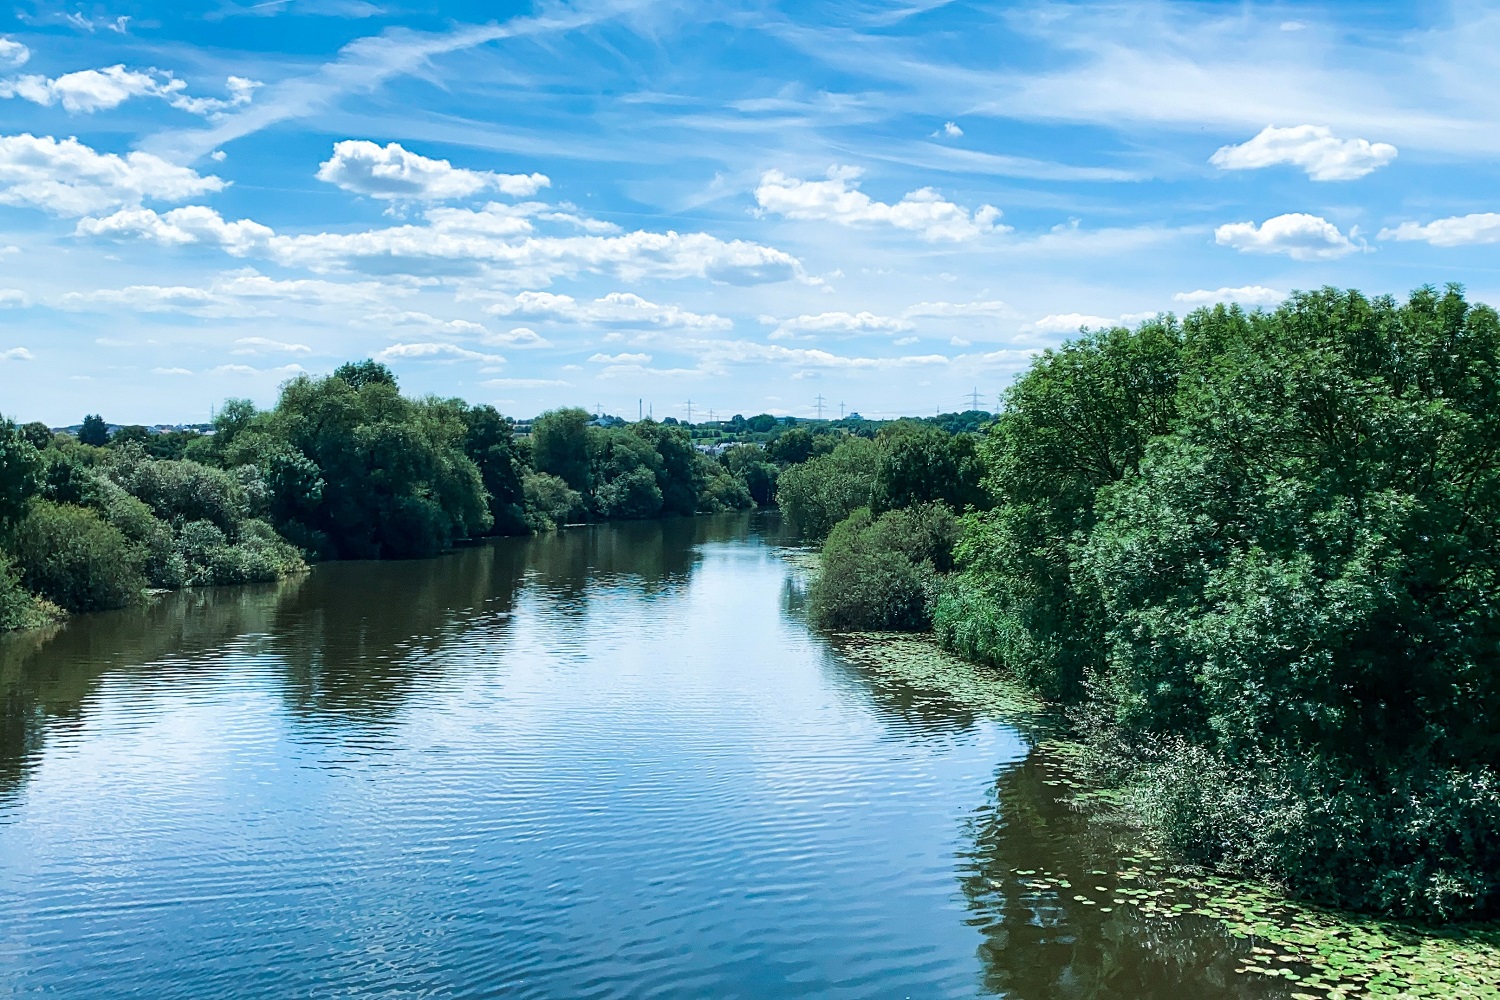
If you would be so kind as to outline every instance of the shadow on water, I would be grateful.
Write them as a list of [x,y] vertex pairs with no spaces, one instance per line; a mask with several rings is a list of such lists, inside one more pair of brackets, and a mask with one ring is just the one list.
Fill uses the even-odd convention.
[[743,538],[754,529],[749,514],[579,527],[532,538],[500,538],[426,561],[330,563],[278,584],[200,589],[159,595],[143,607],[77,617],[58,627],[0,636],[0,804],[16,794],[50,734],[78,728],[86,718],[92,696],[107,677],[155,677],[209,667],[229,657],[255,657],[279,674],[281,694],[296,718],[369,727],[391,721],[415,693],[455,666],[452,638],[461,631],[467,662],[494,661],[507,645],[514,607],[528,587],[539,588],[560,613],[583,613],[592,594],[625,585],[655,593],[685,586],[701,559],[701,545]]

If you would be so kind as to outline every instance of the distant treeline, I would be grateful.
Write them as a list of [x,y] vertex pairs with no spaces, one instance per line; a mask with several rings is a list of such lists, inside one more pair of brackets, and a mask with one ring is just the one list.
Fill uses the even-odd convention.
[[828,538],[809,600],[815,618],[833,627],[933,627],[949,647],[1012,673],[1067,707],[1104,765],[1180,852],[1211,865],[1280,882],[1299,895],[1333,905],[1441,921],[1500,912],[1500,317],[1453,288],[1416,290],[1405,303],[1332,290],[1295,295],[1275,311],[1248,313],[1226,306],[1090,334],[1040,356],[1008,393],[1001,413],[982,434],[947,439],[931,430],[890,428],[872,441],[852,441],[781,476],[782,509],[811,535]]
[[0,422],[0,630],[41,624],[61,614],[125,606],[149,589],[273,580],[326,559],[420,557],[440,553],[463,539],[544,531],[571,522],[710,513],[772,503],[782,470],[831,450],[849,428],[789,426],[768,415],[751,419],[767,426],[765,444],[734,444],[713,458],[695,447],[686,425],[599,419],[581,409],[553,410],[532,421],[528,437],[493,408],[453,399],[404,397],[387,367],[366,361],[344,365],[327,378],[299,377],[285,384],[275,407],[261,412],[246,400],[231,400],[217,413],[212,433],[154,432],[130,425],[113,431],[99,414],[86,417],[76,435],[55,434],[42,424]]

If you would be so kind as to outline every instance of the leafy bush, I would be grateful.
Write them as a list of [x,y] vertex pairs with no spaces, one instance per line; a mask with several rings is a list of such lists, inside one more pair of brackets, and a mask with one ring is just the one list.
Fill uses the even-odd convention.
[[548,531],[565,524],[582,509],[582,497],[559,477],[537,472],[530,472],[523,477],[526,522],[531,531]]
[[10,558],[0,552],[0,631],[39,627],[55,620],[61,615],[61,609],[32,595],[23,585],[18,571]]
[[996,509],[969,517],[958,552],[963,575],[938,601],[936,629],[949,645],[1012,669],[1051,694],[1088,705],[1094,739],[1114,757],[1180,849],[1206,862],[1270,877],[1323,902],[1433,920],[1500,913],[1500,740],[1493,721],[1500,706],[1500,362],[1500,316],[1486,306],[1470,306],[1456,288],[1419,290],[1404,304],[1332,290],[1294,296],[1272,313],[1222,308],[1085,338],[1041,357],[1013,389],[983,445]]
[[11,548],[25,588],[72,612],[86,612],[126,606],[139,600],[148,582],[144,574],[145,552],[92,510],[37,500],[14,529]]
[[940,573],[950,568],[957,524],[951,512],[941,505],[932,504],[875,515],[861,507],[833,529],[823,549],[821,565],[809,589],[809,607],[814,623],[835,630],[925,630],[929,625]]

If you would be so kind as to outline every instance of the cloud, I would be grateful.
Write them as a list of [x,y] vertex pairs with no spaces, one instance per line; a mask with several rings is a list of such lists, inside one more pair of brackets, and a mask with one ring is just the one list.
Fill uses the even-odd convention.
[[438,201],[469,197],[487,190],[496,190],[514,197],[529,197],[552,182],[540,173],[514,175],[454,168],[448,160],[431,159],[409,151],[394,141],[382,147],[370,141],[345,139],[335,145],[332,157],[320,166],[316,177],[348,191],[374,198],[392,200]]
[[901,230],[913,232],[928,241],[961,241],[973,239],[987,232],[1008,231],[1009,227],[997,226],[1000,210],[985,204],[974,212],[944,200],[933,188],[927,187],[907,193],[898,204],[878,202],[858,189],[857,179],[862,175],[861,169],[836,165],[828,170],[827,180],[811,181],[790,177],[778,170],[764,172],[754,194],[761,211],[794,219],[831,221],[846,226],[888,225]]
[[565,387],[572,386],[571,382],[553,379],[535,378],[497,378],[483,381],[482,384],[486,386],[504,388],[532,388]]
[[8,349],[0,350],[0,361],[30,361],[34,360],[34,356],[32,352],[24,347],[15,347]]
[[1285,254],[1298,261],[1333,260],[1365,249],[1354,243],[1334,225],[1321,217],[1302,213],[1291,213],[1274,217],[1259,225],[1251,221],[1221,225],[1214,231],[1217,245],[1233,247],[1243,253],[1272,254]]
[[420,343],[398,343],[377,353],[376,359],[381,361],[398,360],[469,361],[478,361],[493,364],[502,364],[506,361],[503,356],[474,351],[451,343],[418,342]]
[[622,353],[615,355],[610,355],[602,353],[595,353],[588,360],[592,363],[615,365],[641,365],[648,364],[652,359],[651,355],[643,353]]
[[1377,238],[1399,241],[1421,241],[1437,247],[1449,247],[1486,244],[1500,242],[1500,213],[1475,213],[1467,215],[1440,219],[1424,224],[1406,222],[1395,227],[1382,229]]
[[525,291],[487,307],[486,312],[496,315],[516,315],[534,319],[603,325],[645,325],[660,328],[731,329],[733,324],[730,320],[711,314],[698,314],[673,305],[659,305],[629,292],[612,292],[590,302],[582,303],[567,295],[533,291]]
[[249,365],[234,363],[220,365],[208,370],[205,374],[214,375],[240,375],[244,376],[273,375],[291,376],[306,373],[306,369],[299,364],[293,363],[277,367],[262,369]]
[[1042,333],[1078,333],[1082,328],[1097,329],[1108,329],[1120,325],[1120,318],[1112,318],[1076,313],[1050,314],[1024,326],[1025,330]]
[[186,82],[155,70],[144,71],[128,70],[121,64],[96,70],[92,69],[74,72],[52,79],[38,75],[28,75],[0,81],[0,98],[21,98],[43,106],[59,104],[69,113],[87,113],[111,109],[134,97],[147,96],[169,98],[186,88]]
[[235,341],[236,348],[232,353],[238,355],[251,355],[271,353],[287,353],[300,354],[311,353],[312,349],[307,345],[283,342],[264,337],[255,336],[240,338]]
[[30,306],[31,302],[30,296],[24,291],[19,289],[0,288],[0,308],[24,308]]
[[419,311],[400,311],[398,312],[382,312],[369,315],[360,323],[413,328],[418,328],[426,332],[447,336],[478,336],[482,338],[490,335],[488,329],[481,324],[472,321],[460,319],[444,319]]
[[865,333],[890,333],[903,332],[913,328],[913,324],[904,319],[877,315],[867,311],[852,313],[840,311],[832,311],[818,314],[806,314],[781,321],[771,335],[772,339],[785,339],[807,334],[828,333],[850,334]]
[[179,367],[157,367],[150,370],[152,374],[163,376],[190,376],[193,374],[191,370]]
[[177,201],[224,189],[227,183],[215,176],[204,176],[187,167],[177,166],[151,154],[136,151],[125,154],[100,153],[72,138],[62,140],[25,134],[0,136],[0,203],[36,207],[62,216],[76,216],[122,206],[133,206],[146,199]]
[[1276,305],[1286,298],[1286,293],[1264,286],[1253,285],[1237,287],[1222,287],[1215,290],[1197,290],[1189,292],[1178,292],[1173,295],[1173,301],[1192,306],[1208,305],[1224,302],[1234,302],[1246,305],[1265,306]]
[[[313,279],[276,280],[248,269],[220,275],[206,286],[174,286],[140,285],[65,294],[56,304],[65,309],[86,309],[100,306],[128,308],[147,313],[176,312],[208,318],[238,318],[276,315],[279,307],[290,305],[342,307],[388,303],[392,296],[410,294],[410,289],[377,282],[342,283]],[[248,338],[248,341],[260,341],[264,338]]]
[[1018,314],[1005,302],[998,300],[988,300],[963,303],[954,303],[943,301],[918,303],[903,310],[902,317],[907,319],[929,317],[936,318],[969,317],[1014,318]]
[[551,347],[552,343],[527,327],[518,327],[504,333],[490,333],[482,338],[482,342],[491,346],[509,347],[515,349],[529,349]]
[[964,136],[964,130],[952,121],[946,121],[943,126],[932,134],[932,137],[937,137],[958,138]]
[[[259,81],[232,75],[226,79],[226,90],[229,95],[226,99],[194,97],[178,95],[171,98],[170,102],[173,107],[209,118],[218,118],[231,109],[242,107],[251,103],[256,90],[264,85]],[[218,151],[221,155],[216,156],[217,161],[223,159],[222,151]]]
[[227,221],[205,206],[190,206],[160,214],[150,209],[124,210],[107,217],[83,219],[76,228],[79,235],[118,239],[140,238],[170,245],[216,244],[234,256],[260,255],[283,265],[316,271],[363,270],[385,274],[472,271],[516,283],[541,284],[586,272],[610,274],[625,280],[703,278],[724,283],[746,285],[794,279],[812,283],[799,259],[783,251],[743,240],[724,241],[705,233],[635,231],[618,235],[547,236],[536,234],[527,216],[543,206],[491,204],[482,209],[432,208],[424,213],[427,225],[406,225],[361,232],[282,235],[252,220]]
[[1348,181],[1365,176],[1395,159],[1398,154],[1397,147],[1386,143],[1372,143],[1364,139],[1339,139],[1325,126],[1303,125],[1285,128],[1268,126],[1244,144],[1223,146],[1208,161],[1223,170],[1254,170],[1281,164],[1290,164],[1302,168],[1314,181]]
[[20,67],[30,60],[31,52],[27,46],[7,36],[0,36],[0,66],[11,68]]

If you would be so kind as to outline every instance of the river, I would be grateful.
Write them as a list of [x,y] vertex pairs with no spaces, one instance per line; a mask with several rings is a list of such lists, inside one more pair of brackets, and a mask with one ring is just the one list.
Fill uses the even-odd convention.
[[[579,528],[532,539],[506,539],[423,562],[330,564],[280,585],[167,594],[142,609],[78,618],[61,629],[0,639],[0,995],[169,998],[408,997],[1117,997],[1135,1000],[1285,996],[1282,984],[1235,974],[1238,947],[1211,919],[1154,919],[1108,904],[1121,861],[1049,784],[1027,733],[947,696],[868,669],[807,628],[800,613],[801,578],[768,517],[732,516]],[[1080,892],[1037,892],[1027,879],[1040,870],[1073,880]]]

